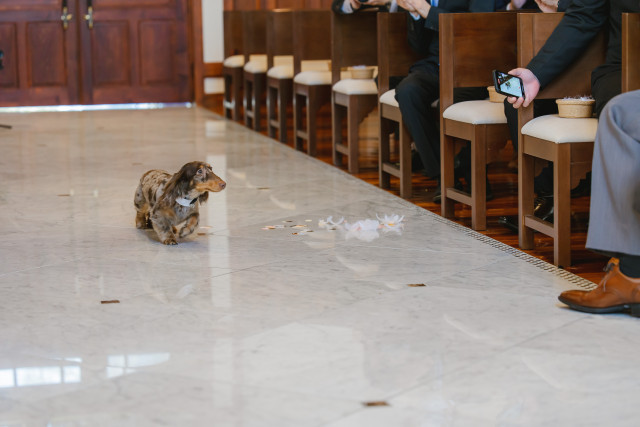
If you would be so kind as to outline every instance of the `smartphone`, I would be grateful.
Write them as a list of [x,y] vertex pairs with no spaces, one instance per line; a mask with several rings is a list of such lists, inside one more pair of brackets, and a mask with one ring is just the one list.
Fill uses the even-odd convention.
[[501,94],[514,97],[520,97],[524,98],[524,86],[522,81],[519,77],[508,74],[500,71],[494,70],[493,75],[494,86],[496,91]]

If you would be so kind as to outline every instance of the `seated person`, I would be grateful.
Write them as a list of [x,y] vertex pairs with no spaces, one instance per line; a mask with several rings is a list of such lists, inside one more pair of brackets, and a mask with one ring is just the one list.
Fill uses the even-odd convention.
[[[546,221],[553,222],[553,168],[550,162],[535,179],[534,184],[535,191],[537,195],[534,205],[534,215]],[[510,135],[514,149],[514,157],[517,156],[518,120],[517,115],[517,111],[506,98],[504,102],[505,108],[505,115],[507,119]],[[543,12],[564,12],[571,5],[571,0],[561,0],[556,3],[555,0],[535,0],[539,10]],[[534,101],[534,117],[550,114],[557,114],[558,110],[555,100],[548,99]],[[576,197],[588,195],[590,191],[590,176],[588,173],[586,179],[581,180],[578,186],[572,190],[572,197]],[[518,231],[517,215],[508,217],[501,217],[498,222],[502,224],[516,232]],[[517,163],[512,166],[517,167]]]
[[629,311],[632,316],[640,317],[640,123],[637,119],[640,115],[640,90],[615,96],[601,111],[595,143],[592,165],[592,190],[589,226],[586,247],[612,257],[607,267],[605,276],[593,291],[575,290],[563,292],[558,299],[572,309],[595,314]]
[[608,101],[621,92],[621,29],[622,12],[631,12],[640,13],[640,3],[633,0],[573,0],[568,6],[561,21],[538,54],[530,62],[526,68],[518,68],[508,72],[523,79],[525,91],[525,98],[508,97],[507,101],[516,109],[523,105],[527,106],[534,101],[540,89],[549,83],[581,54],[601,29],[606,26],[609,28],[609,39],[605,62],[592,72],[592,96],[596,99],[595,112],[598,117]]
[[[439,42],[438,38],[439,24],[438,16],[442,13],[479,12],[492,12],[495,6],[493,0],[457,0],[451,1],[433,0],[397,0],[398,6],[407,11],[409,45],[424,58],[411,66],[408,75],[397,84],[396,95],[404,122],[414,142],[426,175],[439,181],[440,175],[440,141],[439,118],[431,113],[431,106],[439,97],[440,92],[439,81]],[[484,99],[488,96],[486,88],[461,88],[454,93],[454,102],[477,99]],[[461,165],[459,169],[467,170],[468,151],[457,157]],[[433,201],[440,202],[440,187],[439,184]]]

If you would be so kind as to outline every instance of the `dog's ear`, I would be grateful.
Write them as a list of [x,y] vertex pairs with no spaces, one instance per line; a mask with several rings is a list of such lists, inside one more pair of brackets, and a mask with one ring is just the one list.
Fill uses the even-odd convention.
[[207,202],[209,196],[209,192],[205,192],[198,197],[198,198],[200,205],[201,205]]
[[169,197],[173,200],[181,197],[185,194],[189,192],[189,188],[191,184],[191,181],[197,170],[197,168],[194,169],[193,165],[190,163],[185,165],[176,173],[175,173],[167,183],[165,187],[164,195]]

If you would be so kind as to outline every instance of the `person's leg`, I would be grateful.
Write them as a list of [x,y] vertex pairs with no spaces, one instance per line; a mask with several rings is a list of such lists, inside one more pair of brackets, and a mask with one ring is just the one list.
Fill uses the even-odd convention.
[[592,165],[592,188],[589,225],[586,248],[600,251],[618,253],[640,256],[640,119],[640,91],[635,91],[615,97],[605,108],[599,121]]
[[592,79],[592,95],[596,102],[595,103],[594,112],[596,113],[596,117],[600,117],[601,112],[607,103],[614,97],[621,93],[621,72],[618,68],[605,73],[600,73],[594,72]]
[[439,77],[433,73],[416,71],[411,73],[396,86],[396,99],[399,104],[403,120],[414,142],[427,175],[434,178],[439,177],[440,173],[440,141],[438,123],[430,113],[431,104],[439,97]]
[[573,309],[593,313],[606,313],[630,310],[632,315],[640,317],[640,134],[640,90],[616,96],[603,108],[598,125],[592,168],[592,189],[589,226],[586,247],[599,252],[618,255],[620,261],[613,259],[608,266],[607,273],[594,291],[568,291],[561,294],[558,299]]

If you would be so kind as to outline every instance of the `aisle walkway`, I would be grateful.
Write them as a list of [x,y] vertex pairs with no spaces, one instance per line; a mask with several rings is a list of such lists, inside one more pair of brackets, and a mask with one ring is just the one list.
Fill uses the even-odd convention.
[[[1,122],[14,128],[0,130],[0,425],[53,426],[445,426],[636,425],[638,322],[627,315],[591,316],[566,310],[555,298],[563,290],[593,284],[429,212],[314,159],[202,109],[170,108],[153,110],[2,114]],[[148,169],[160,168],[173,172],[189,160],[206,160],[228,184],[224,192],[209,195],[197,234],[170,248],[159,243],[154,234],[134,228],[133,194],[140,176]]]

